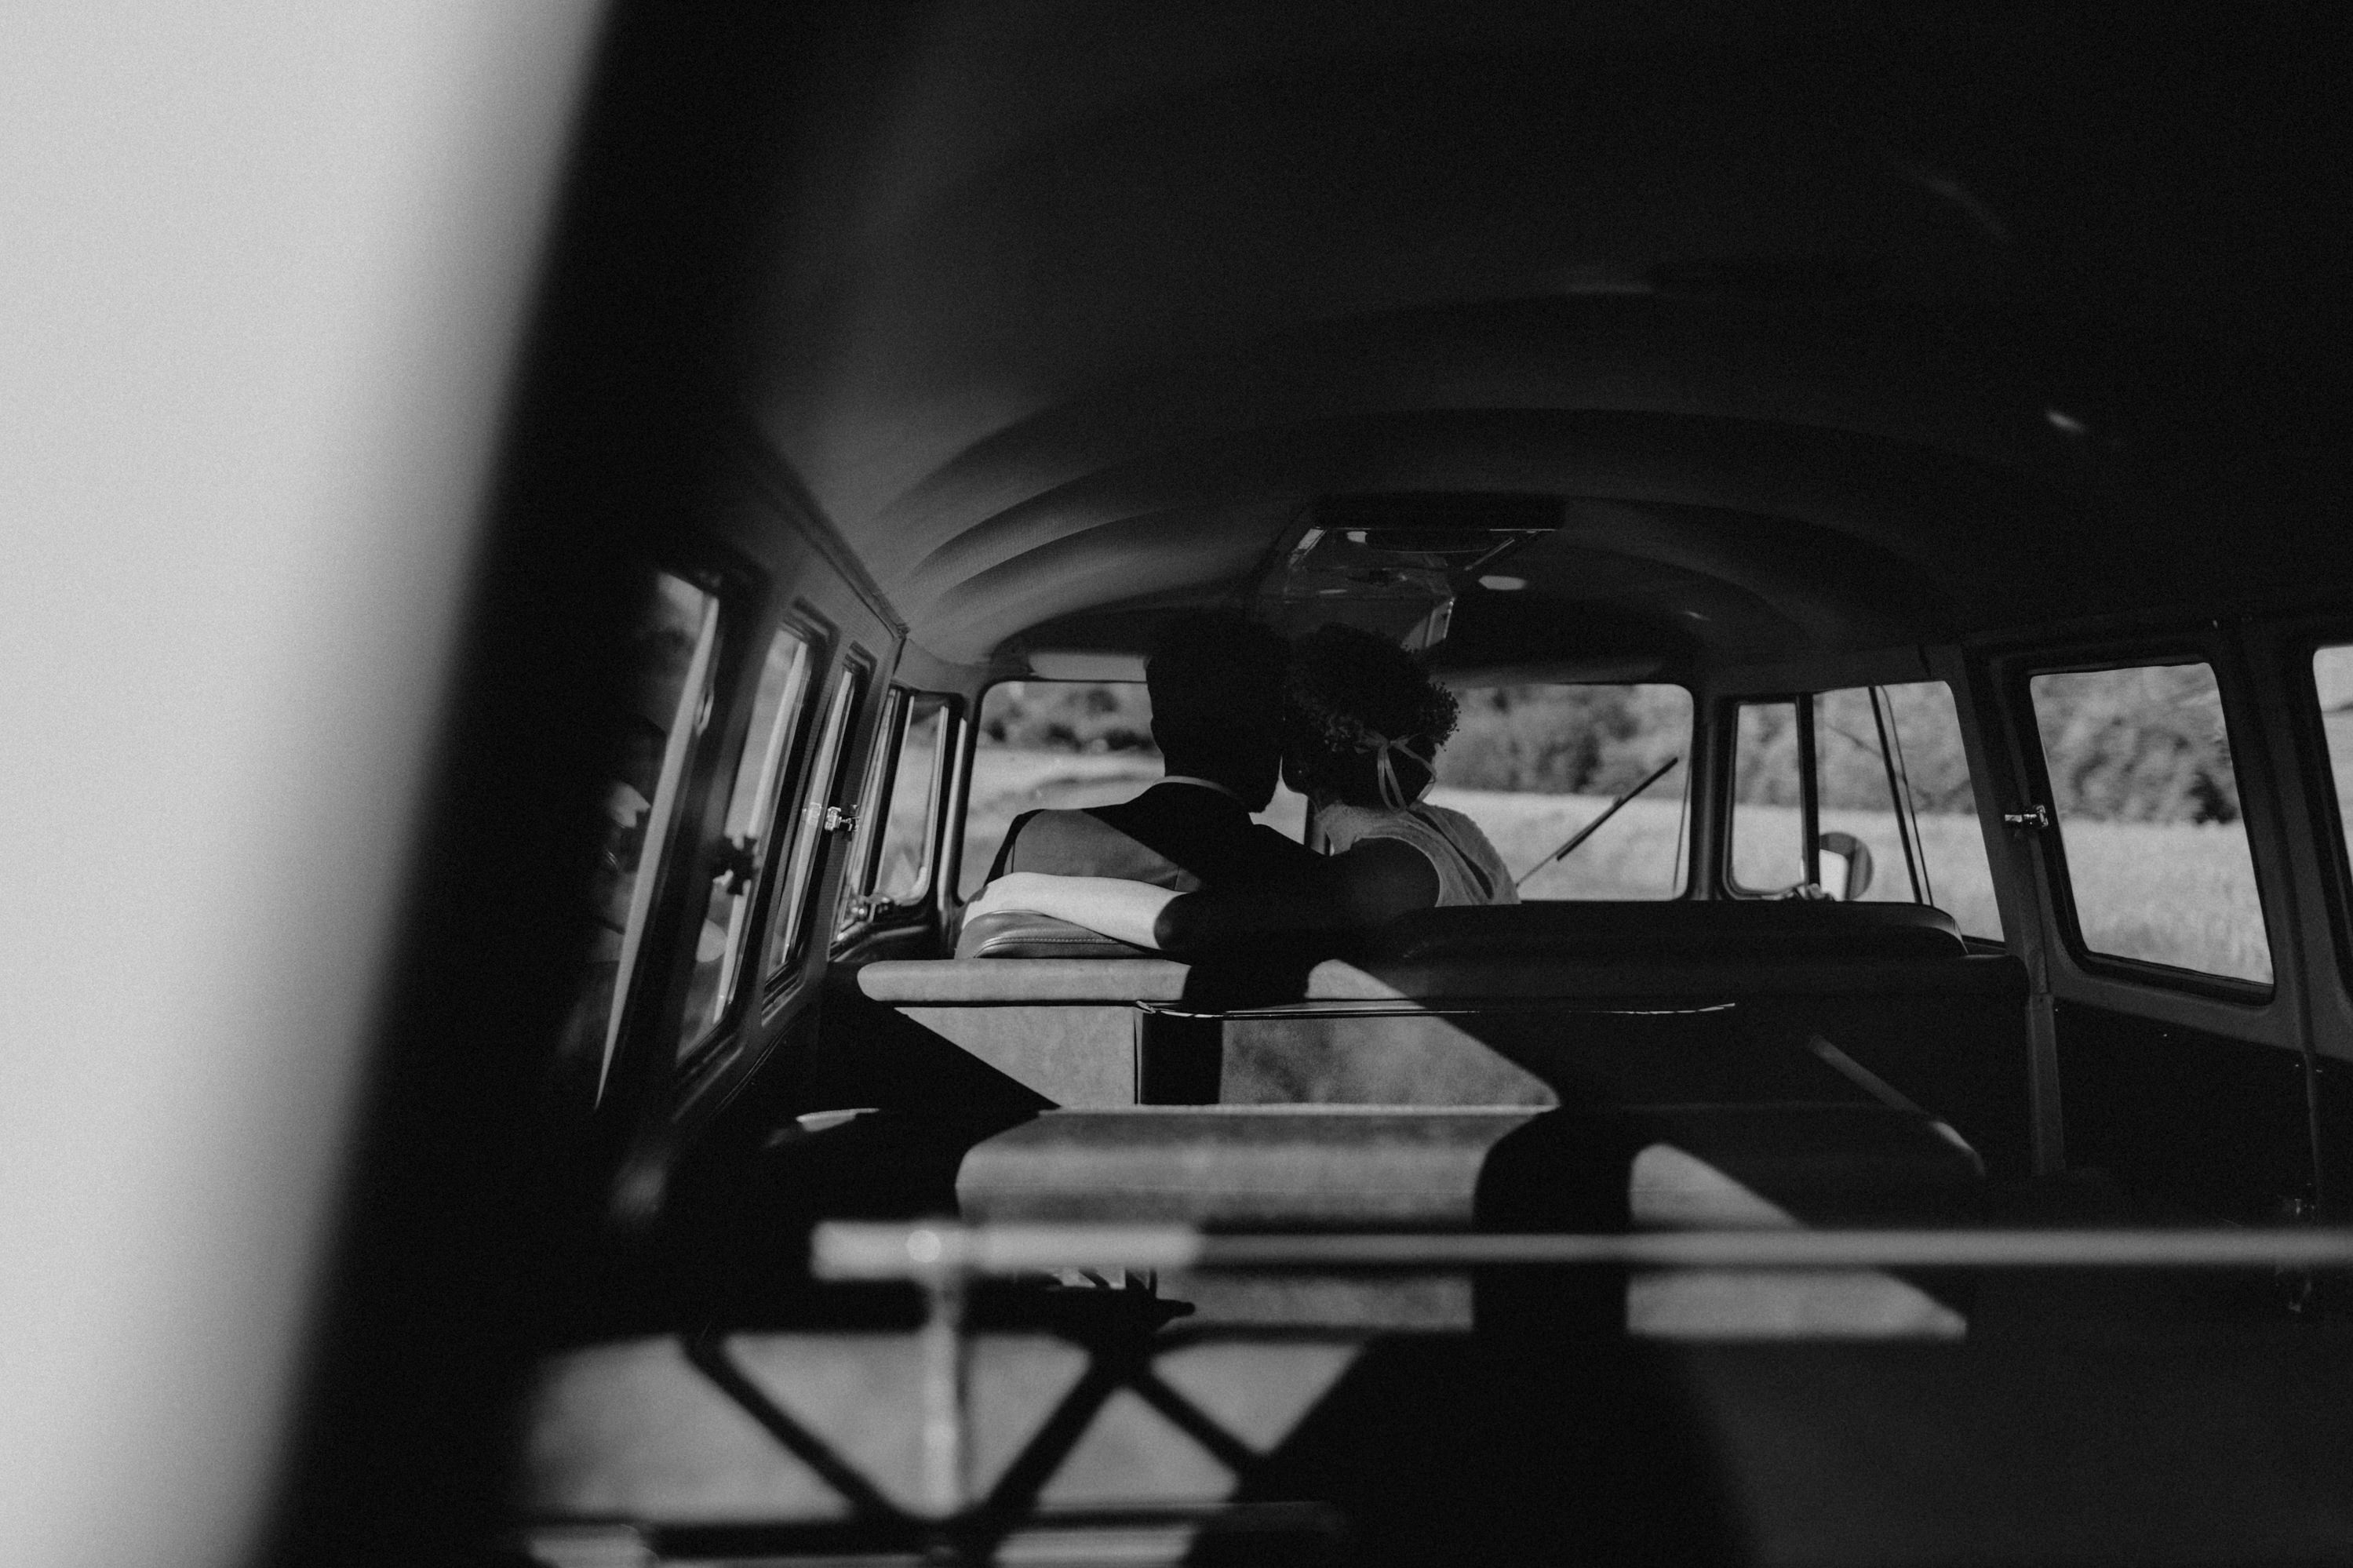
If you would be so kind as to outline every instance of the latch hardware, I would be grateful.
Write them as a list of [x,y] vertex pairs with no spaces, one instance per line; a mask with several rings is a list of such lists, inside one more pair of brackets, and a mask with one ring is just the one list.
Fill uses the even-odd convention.
[[821,820],[821,829],[828,833],[847,832],[855,828],[858,818],[858,807],[854,805],[828,806]]
[[2045,805],[2038,803],[2021,812],[2002,814],[2002,821],[2008,826],[2018,829],[2050,830],[2053,825],[2050,808]]
[[757,877],[756,839],[744,837],[723,839],[712,848],[711,868],[713,879],[724,879],[724,892],[731,896],[743,892],[752,885]]

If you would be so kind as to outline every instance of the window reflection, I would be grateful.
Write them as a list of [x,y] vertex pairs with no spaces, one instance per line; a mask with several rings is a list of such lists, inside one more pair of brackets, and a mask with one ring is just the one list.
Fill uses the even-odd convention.
[[620,1036],[628,994],[665,850],[684,790],[692,744],[708,700],[718,621],[717,598],[670,574],[656,574],[629,638],[625,676],[615,695],[612,728],[615,758],[604,794],[604,839],[591,872],[588,895],[596,925],[582,984],[557,1057],[562,1094],[572,1103],[600,1100]]

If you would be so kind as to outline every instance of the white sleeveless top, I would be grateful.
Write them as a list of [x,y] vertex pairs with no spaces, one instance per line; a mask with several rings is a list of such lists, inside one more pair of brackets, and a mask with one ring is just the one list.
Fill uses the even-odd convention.
[[1398,839],[1418,848],[1432,865],[1440,883],[1439,906],[1514,904],[1519,901],[1511,876],[1482,831],[1467,816],[1445,807],[1419,804],[1400,812],[1348,805],[1335,805],[1317,811],[1314,825],[1334,855],[1369,839]]

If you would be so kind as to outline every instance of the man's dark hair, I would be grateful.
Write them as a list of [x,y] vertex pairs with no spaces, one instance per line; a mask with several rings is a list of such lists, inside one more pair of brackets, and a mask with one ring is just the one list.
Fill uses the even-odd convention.
[[1147,656],[1145,676],[1153,713],[1153,731],[1170,770],[1220,779],[1236,771],[1250,776],[1271,768],[1290,647],[1277,633],[1248,616],[1233,611],[1199,611],[1178,616],[1161,627]]

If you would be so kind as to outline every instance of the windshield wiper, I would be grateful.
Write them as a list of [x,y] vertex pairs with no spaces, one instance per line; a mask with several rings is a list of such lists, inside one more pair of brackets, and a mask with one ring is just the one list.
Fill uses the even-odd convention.
[[1578,830],[1556,851],[1543,858],[1514,880],[1514,890],[1544,868],[1566,858],[1609,819],[1620,809],[1655,783],[1680,762],[1680,755],[1672,757],[1614,800],[1603,812]]

